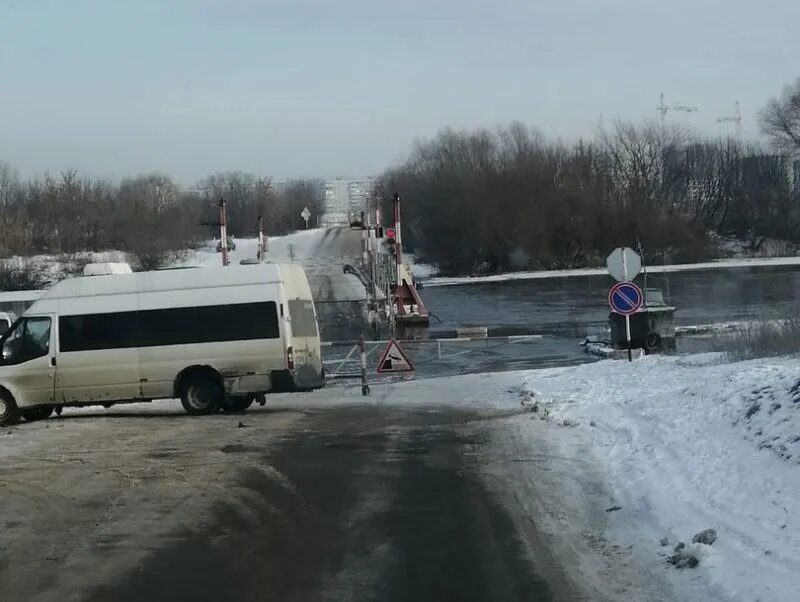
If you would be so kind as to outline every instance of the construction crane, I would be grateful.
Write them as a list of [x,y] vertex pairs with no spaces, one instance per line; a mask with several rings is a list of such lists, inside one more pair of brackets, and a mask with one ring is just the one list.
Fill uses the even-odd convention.
[[670,106],[665,103],[665,95],[661,92],[659,104],[657,107],[657,112],[660,116],[662,125],[665,123],[666,114],[670,111],[678,111],[690,113],[698,111],[698,108],[694,106],[684,105],[674,105]]
[[717,123],[735,123],[737,137],[741,137],[742,129],[742,121],[740,109],[740,104],[738,100],[735,103],[735,108],[733,116],[725,116],[716,118]]

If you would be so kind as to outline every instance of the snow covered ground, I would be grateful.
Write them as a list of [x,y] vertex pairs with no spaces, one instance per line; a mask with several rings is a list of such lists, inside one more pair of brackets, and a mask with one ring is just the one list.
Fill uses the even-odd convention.
[[[314,255],[315,250],[322,245],[326,230],[322,229],[309,229],[278,237],[267,237],[268,246],[267,255],[268,260],[279,261],[303,260]],[[216,251],[217,241],[211,241],[206,245],[189,253],[180,265],[210,267],[216,267],[221,265],[221,254]],[[257,258],[258,242],[257,238],[234,239],[235,250],[229,252],[231,264],[238,264],[241,259],[253,259]]]
[[[571,426],[578,439],[590,438],[593,454],[604,468],[614,495],[608,505],[621,508],[609,514],[608,537],[619,545],[628,546],[650,574],[669,577],[679,600],[796,600],[800,589],[800,366],[795,359],[725,363],[718,354],[681,357],[646,357],[633,363],[608,361],[564,369],[533,372],[521,377],[520,396],[551,423]],[[690,544],[692,535],[706,528],[715,528],[720,536],[712,546],[694,545],[701,564],[695,569],[676,570],[664,562],[678,541]],[[658,545],[662,537],[668,537],[668,546]]]

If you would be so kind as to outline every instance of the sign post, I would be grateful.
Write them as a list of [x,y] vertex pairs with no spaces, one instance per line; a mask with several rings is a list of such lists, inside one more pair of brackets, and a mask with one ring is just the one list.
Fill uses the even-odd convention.
[[626,329],[626,337],[628,344],[628,359],[632,362],[632,347],[630,323],[630,315],[638,312],[641,308],[643,304],[643,294],[640,288],[632,282],[622,281],[614,285],[609,292],[608,300],[612,311],[625,317]]
[[613,311],[625,316],[626,328],[626,336],[628,343],[628,359],[632,362],[632,348],[630,324],[630,315],[639,311],[643,303],[643,295],[641,289],[631,282],[641,271],[642,264],[640,255],[628,247],[621,247],[614,250],[607,258],[607,268],[610,275],[619,282],[611,290],[609,294],[609,303]]
[[305,228],[308,229],[309,222],[310,216],[311,218],[311,213],[307,206],[301,211],[300,215],[304,219],[305,223]]
[[[626,336],[628,344],[628,359],[630,363],[632,360],[632,347],[630,321],[630,315],[626,314],[625,316],[626,328]],[[623,250],[622,255],[624,281],[629,281],[628,260],[628,253]]]

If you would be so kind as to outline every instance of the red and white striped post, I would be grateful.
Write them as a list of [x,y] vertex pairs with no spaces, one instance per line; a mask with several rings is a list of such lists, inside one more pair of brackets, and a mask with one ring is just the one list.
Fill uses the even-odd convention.
[[229,266],[227,239],[226,206],[224,198],[220,198],[219,205],[220,216],[219,218],[220,226],[222,266]]
[[369,265],[369,234],[370,230],[368,226],[366,220],[366,215],[364,211],[361,212],[362,236],[362,264],[366,270]]
[[397,302],[397,312],[400,316],[405,314],[405,308],[402,293],[403,289],[402,272],[401,268],[402,264],[402,253],[401,222],[400,195],[396,192],[393,197],[394,226],[395,234],[395,243],[396,251],[395,255],[396,265],[396,284],[395,295]]
[[360,356],[361,371],[362,387],[362,396],[366,396],[369,395],[369,387],[367,381],[366,370],[367,366],[366,359],[366,350],[365,339],[363,335],[361,335],[359,340]]
[[397,269],[397,283],[400,284],[401,278],[400,267],[402,263],[402,252],[401,229],[400,195],[395,192],[393,199],[394,222],[396,246],[396,256],[395,254]]

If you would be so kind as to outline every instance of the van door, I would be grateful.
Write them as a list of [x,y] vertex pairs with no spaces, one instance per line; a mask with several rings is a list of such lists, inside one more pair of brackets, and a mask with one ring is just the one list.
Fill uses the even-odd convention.
[[3,369],[3,376],[15,393],[17,404],[22,407],[53,402],[55,376],[56,370],[54,328],[54,316],[36,316],[20,319],[2,340],[2,365],[9,368]]
[[136,311],[126,312],[60,316],[58,327],[57,371],[55,393],[56,403],[87,402],[99,403],[137,399],[141,397],[141,390],[136,332]]
[[320,385],[322,378],[322,365],[318,324],[312,300],[293,299],[288,301],[288,305],[291,330],[291,339],[289,344],[292,346],[295,369],[295,380],[298,387],[302,388],[315,387]]

